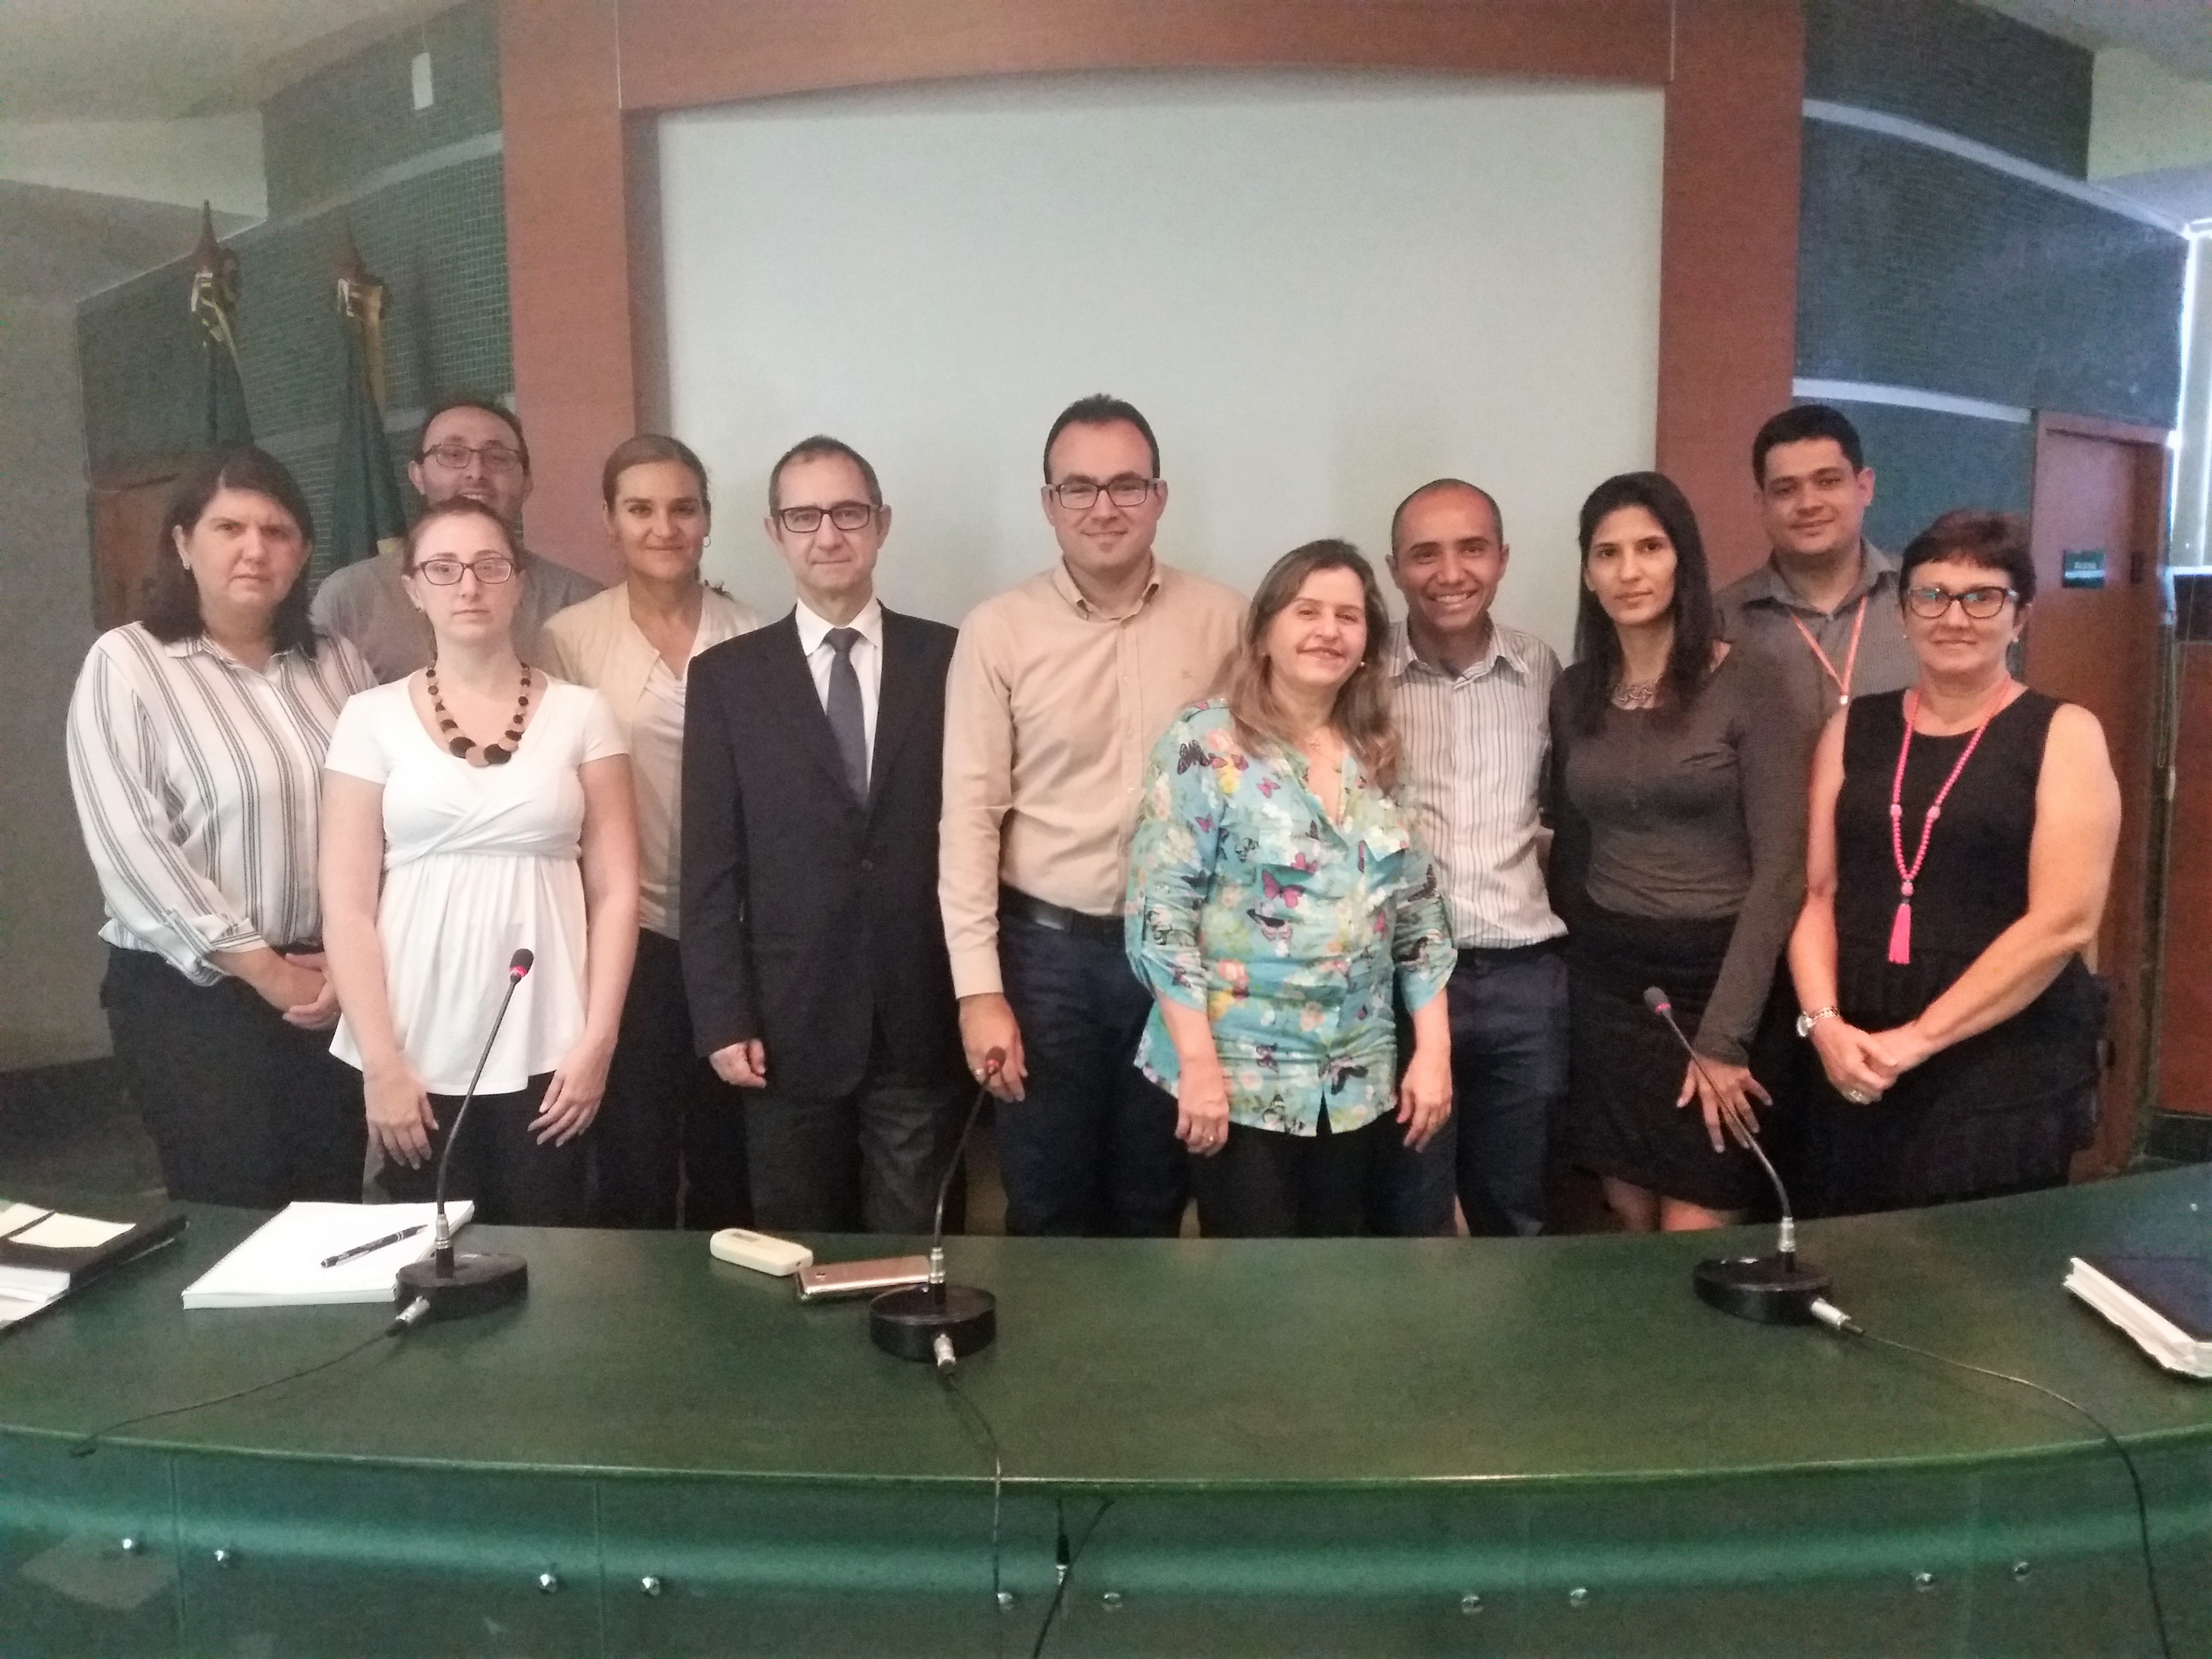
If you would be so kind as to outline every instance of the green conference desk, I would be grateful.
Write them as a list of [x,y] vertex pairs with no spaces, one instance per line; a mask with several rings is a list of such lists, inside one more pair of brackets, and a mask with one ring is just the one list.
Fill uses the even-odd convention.
[[[483,1320],[428,1328],[279,1390],[129,1431],[79,1459],[70,1441],[94,1425],[259,1381],[337,1352],[386,1316],[364,1306],[184,1314],[177,1293],[258,1218],[197,1210],[184,1241],[0,1341],[0,1654],[1027,1655],[1052,1595],[1056,1516],[1082,1543],[1049,1654],[2142,1654],[2154,1651],[2125,1471],[2086,1425],[2040,1398],[1814,1330],[1738,1323],[1694,1301],[1688,1273],[1713,1238],[1254,1243],[955,1240],[955,1273],[998,1293],[1000,1339],[962,1372],[1004,1452],[1003,1607],[992,1598],[990,1461],[932,1371],[875,1351],[861,1304],[800,1307],[788,1285],[713,1261],[698,1236],[478,1230],[530,1259],[529,1300]],[[1805,1251],[1835,1273],[1837,1299],[1875,1331],[2033,1378],[2092,1405],[2130,1442],[2145,1479],[2176,1653],[2212,1652],[2212,1389],[2164,1376],[2058,1288],[2066,1256],[2084,1249],[2212,1247],[2212,1170],[2190,1170],[1948,1210],[1808,1225]],[[873,1253],[873,1240],[827,1240],[824,1259]],[[1765,1247],[1763,1229],[1722,1236],[1740,1249]]]

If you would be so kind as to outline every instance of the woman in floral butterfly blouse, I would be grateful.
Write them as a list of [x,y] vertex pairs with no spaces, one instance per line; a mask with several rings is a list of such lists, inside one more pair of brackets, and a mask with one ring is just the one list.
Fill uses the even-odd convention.
[[[1322,540],[1285,555],[1261,585],[1249,613],[1229,694],[1192,707],[1170,726],[1155,750],[1135,832],[1126,927],[1128,956],[1158,1000],[1137,1064],[1178,1100],[1177,1136],[1201,1159],[1193,1172],[1201,1231],[1212,1237],[1351,1234],[1361,1231],[1381,1137],[1400,1126],[1409,1146],[1424,1145],[1449,1115],[1451,1090],[1443,988],[1455,957],[1433,872],[1392,794],[1399,757],[1378,657],[1388,621],[1368,562],[1347,543]],[[1412,1014],[1415,1053],[1398,1082],[1393,983]]]

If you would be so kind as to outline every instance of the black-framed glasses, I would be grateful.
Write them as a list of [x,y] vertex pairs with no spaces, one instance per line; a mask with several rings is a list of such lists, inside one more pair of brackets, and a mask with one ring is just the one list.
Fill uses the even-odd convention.
[[1048,487],[1064,509],[1080,512],[1093,507],[1102,492],[1115,505],[1130,508],[1145,503],[1160,480],[1124,473],[1102,483],[1085,478],[1073,478]]
[[423,449],[422,458],[436,460],[443,468],[456,471],[465,470],[472,459],[480,459],[488,472],[507,472],[520,468],[523,460],[519,452],[503,444],[494,442],[473,447],[455,439]]
[[785,531],[794,535],[809,535],[817,531],[825,519],[840,531],[853,532],[866,526],[881,509],[868,502],[845,500],[828,506],[796,506],[775,510],[775,518]]
[[467,562],[450,557],[436,557],[416,564],[415,572],[434,586],[453,586],[459,582],[465,572],[473,572],[480,583],[495,585],[509,581],[516,573],[516,562],[504,555],[485,555]]
[[1929,586],[1906,588],[1904,596],[1906,605],[1916,617],[1930,621],[1942,619],[1955,601],[1968,618],[1987,621],[2000,614],[2008,602],[2017,600],[2017,592],[2008,586],[1979,586],[1954,593],[1942,587]]

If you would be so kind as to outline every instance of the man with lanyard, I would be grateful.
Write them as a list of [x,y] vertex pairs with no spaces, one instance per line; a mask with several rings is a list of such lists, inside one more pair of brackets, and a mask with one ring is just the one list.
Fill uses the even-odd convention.
[[[1829,406],[1808,404],[1787,409],[1764,423],[1753,441],[1753,469],[1771,554],[1768,561],[1717,594],[1724,632],[1730,641],[1767,656],[1781,668],[1789,692],[1790,711],[1808,757],[1826,722],[1856,697],[1904,689],[1917,679],[1917,661],[1904,634],[1896,561],[1864,540],[1862,526],[1876,484],[1856,429],[1844,416]],[[1813,1079],[1802,1068],[1819,1065],[1806,1043],[1789,1043],[1791,1016],[1801,1039],[1808,1030],[1786,965],[1775,975],[1773,996],[1751,1063],[1780,1109],[1765,1115],[1763,1139],[1787,1186],[1796,1191],[1802,1163],[1801,1100]]]
[[1790,688],[1791,709],[1808,751],[1828,718],[1855,696],[1902,689],[1913,684],[1918,667],[1903,629],[1895,561],[1863,540],[1863,526],[1876,483],[1855,428],[1839,411],[1823,404],[1802,404],[1778,413],[1760,428],[1752,447],[1754,478],[1771,551],[1769,561],[1717,594],[1728,638],[1772,658],[1782,668]]

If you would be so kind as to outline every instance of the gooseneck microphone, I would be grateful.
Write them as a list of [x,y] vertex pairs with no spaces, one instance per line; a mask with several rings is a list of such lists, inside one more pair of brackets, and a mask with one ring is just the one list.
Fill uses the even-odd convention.
[[[1759,1322],[1814,1323],[1820,1316],[1817,1310],[1832,1282],[1828,1273],[1796,1258],[1794,1213],[1784,1185],[1753,1133],[1747,1145],[1771,1184],[1781,1209],[1774,1256],[1708,1258],[1696,1267],[1693,1283],[1698,1297],[1723,1312]],[[1717,1087],[1676,1021],[1666,991],[1653,985],[1643,994],[1646,1006],[1666,1023],[1698,1075],[1717,1096]]]
[[1005,1051],[994,1048],[984,1059],[983,1077],[940,1183],[935,1206],[928,1282],[885,1291],[871,1301],[870,1334],[878,1346],[899,1357],[933,1363],[940,1372],[951,1373],[960,1357],[988,1346],[995,1338],[995,1299],[988,1291],[946,1282],[943,1228],[947,1200],[970,1136],[989,1092],[988,1085],[1006,1063]]
[[507,986],[461,1104],[457,1109],[439,1160],[434,1192],[434,1252],[429,1261],[408,1264],[398,1271],[396,1298],[404,1310],[394,1327],[426,1321],[464,1317],[483,1312],[520,1297],[526,1288],[526,1263],[518,1256],[492,1253],[456,1256],[446,1206],[446,1191],[450,1161],[491,1051],[516,990],[532,969],[534,953],[520,947],[509,959]]

